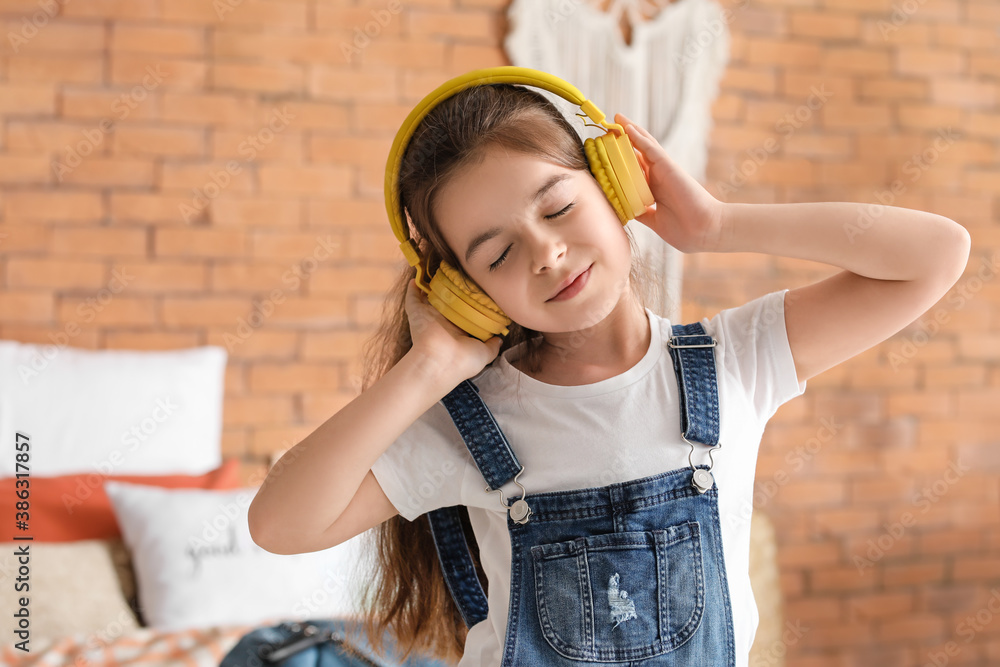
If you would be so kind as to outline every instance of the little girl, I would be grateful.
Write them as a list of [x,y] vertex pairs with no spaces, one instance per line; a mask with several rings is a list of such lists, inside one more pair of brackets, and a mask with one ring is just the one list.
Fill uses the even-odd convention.
[[[406,267],[377,336],[369,344],[363,393],[284,455],[255,497],[248,516],[254,541],[277,554],[327,549],[375,526],[376,578],[370,583],[368,629],[373,645],[388,631],[404,646],[470,667],[601,664],[745,666],[759,619],[748,576],[750,508],[759,440],[767,421],[783,403],[804,392],[807,379],[883,341],[925,312],[958,280],[967,261],[971,239],[962,226],[939,215],[895,207],[839,203],[769,205],[723,204],[677,166],[648,132],[620,115],[656,202],[635,218],[682,252],[757,252],[824,262],[844,270],[814,285],[776,291],[683,328],[648,309],[652,284],[624,227],[588,166],[580,138],[547,98],[525,86],[496,84],[471,87],[439,103],[417,127],[403,156],[398,190],[422,255],[432,271],[445,259],[479,287],[512,319],[508,334],[482,341],[463,332],[429,304]],[[488,598],[488,614],[471,620],[445,583],[427,513],[452,506],[464,508],[476,572]],[[491,487],[489,473],[505,465],[518,476]],[[869,209],[874,213],[858,233],[847,233]],[[527,514],[513,515],[513,499],[527,500]]]

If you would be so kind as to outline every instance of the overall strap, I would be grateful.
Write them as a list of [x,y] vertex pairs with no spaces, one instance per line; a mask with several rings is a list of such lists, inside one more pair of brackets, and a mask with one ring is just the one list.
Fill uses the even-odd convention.
[[431,511],[427,514],[431,530],[446,583],[468,629],[487,618],[488,601],[478,577],[461,522],[461,506],[450,506]]
[[[479,470],[491,489],[498,489],[520,472],[522,468],[490,411],[480,397],[476,385],[469,380],[465,380],[453,389],[442,400],[472,456]],[[487,597],[478,578],[466,537],[462,527],[460,506],[451,506],[428,512],[428,518],[445,581],[468,628],[486,619],[488,608]]]
[[506,438],[498,426],[492,414],[480,397],[478,387],[468,378],[457,386],[443,398],[442,402],[447,409],[483,477],[491,489],[498,489],[520,472],[522,467],[510,447]]
[[672,335],[667,344],[672,359],[679,390],[681,428],[683,437],[713,447],[719,446],[719,405],[714,351],[716,340],[708,335],[700,321],[685,325],[672,325]]

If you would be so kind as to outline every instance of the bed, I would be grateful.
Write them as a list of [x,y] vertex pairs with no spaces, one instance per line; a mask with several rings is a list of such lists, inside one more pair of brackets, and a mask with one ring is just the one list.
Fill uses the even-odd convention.
[[326,551],[286,556],[265,552],[250,539],[245,513],[262,479],[242,480],[239,460],[221,456],[222,411],[227,354],[223,347],[209,346],[168,351],[84,350],[65,345],[39,345],[0,340],[0,429],[7,453],[0,457],[0,516],[8,528],[0,540],[0,614],[8,619],[0,652],[0,664],[41,666],[74,665],[218,665],[224,655],[251,629],[288,620],[353,616],[359,608],[356,571],[364,565],[358,537]]

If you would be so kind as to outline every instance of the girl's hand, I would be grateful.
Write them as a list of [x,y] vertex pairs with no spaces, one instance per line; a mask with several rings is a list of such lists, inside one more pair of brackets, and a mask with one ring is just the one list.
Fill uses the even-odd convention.
[[494,336],[485,342],[471,336],[448,320],[428,302],[427,296],[416,284],[416,279],[411,279],[407,287],[404,304],[410,328],[412,343],[411,353],[419,357],[424,367],[451,389],[464,380],[474,376],[496,357],[503,342],[499,336]]
[[725,204],[716,199],[699,183],[677,165],[649,132],[619,113],[614,120],[623,126],[636,151],[638,159],[656,202],[643,213],[634,218],[654,230],[663,240],[680,251],[686,253],[719,251],[723,240]]

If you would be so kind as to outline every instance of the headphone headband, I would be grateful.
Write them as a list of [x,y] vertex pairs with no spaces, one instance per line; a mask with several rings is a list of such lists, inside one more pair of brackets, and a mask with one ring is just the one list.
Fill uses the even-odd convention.
[[510,66],[502,66],[475,70],[454,78],[442,84],[426,96],[412,109],[397,133],[388,156],[384,187],[387,214],[394,233],[400,242],[400,247],[411,266],[418,266],[420,258],[413,243],[409,237],[409,230],[399,203],[398,179],[403,155],[411,137],[419,123],[439,103],[465,89],[478,85],[504,83],[529,85],[547,90],[577,105],[595,123],[609,129],[616,128],[624,133],[620,125],[604,123],[606,116],[573,85],[549,73],[529,68]]

